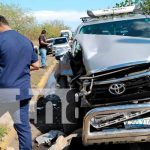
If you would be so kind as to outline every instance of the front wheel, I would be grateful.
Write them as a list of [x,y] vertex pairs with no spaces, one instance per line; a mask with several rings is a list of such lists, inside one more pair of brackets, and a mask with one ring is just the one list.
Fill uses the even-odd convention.
[[60,85],[60,88],[67,88],[68,86],[67,76],[60,76],[58,80],[58,84]]

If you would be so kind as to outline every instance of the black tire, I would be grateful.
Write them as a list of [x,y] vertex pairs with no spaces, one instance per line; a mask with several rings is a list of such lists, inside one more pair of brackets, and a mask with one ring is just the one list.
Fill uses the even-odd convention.
[[60,85],[60,88],[67,88],[68,86],[67,76],[60,76],[58,80],[58,84]]

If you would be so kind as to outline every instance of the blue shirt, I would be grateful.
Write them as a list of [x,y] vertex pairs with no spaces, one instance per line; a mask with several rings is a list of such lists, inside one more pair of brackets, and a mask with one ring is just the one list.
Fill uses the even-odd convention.
[[19,33],[13,30],[8,30],[10,31],[7,31],[0,33],[0,89],[19,89],[20,91],[20,95],[17,95],[16,98],[18,100],[23,100],[31,98],[31,96],[29,93],[29,89],[31,88],[30,81],[30,65],[38,60],[37,54],[36,54],[34,50],[33,45],[30,40],[29,40],[25,37]]

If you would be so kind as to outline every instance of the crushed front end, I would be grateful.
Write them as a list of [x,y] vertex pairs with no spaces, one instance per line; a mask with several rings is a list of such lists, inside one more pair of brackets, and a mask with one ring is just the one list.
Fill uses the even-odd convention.
[[116,69],[110,71],[106,71],[102,73],[97,73],[86,76],[80,77],[80,81],[82,86],[80,93],[76,94],[76,97],[81,99],[81,107],[87,108],[87,112],[84,118],[83,123],[83,141],[84,145],[89,145],[107,143],[127,143],[142,142],[146,142],[150,141],[150,73],[149,69],[150,65],[149,63],[142,63],[137,65],[137,64]]
[[82,138],[83,136],[83,144],[86,145],[101,144],[106,143],[104,144],[115,143],[127,143],[142,142],[146,142],[150,141],[150,118],[146,118],[150,115],[150,104],[144,103],[146,104],[139,104],[121,105],[105,107],[101,107],[95,108],[89,111],[84,118],[83,129]]
[[122,104],[136,102],[136,101],[140,102],[145,101],[149,101],[150,95],[150,64],[148,63],[143,63],[145,64],[133,65],[131,66],[118,69],[115,69],[111,71],[107,71],[102,73],[96,73],[89,76],[81,77],[80,79],[82,82],[83,86],[80,95],[83,95],[83,98],[91,105],[100,105],[98,106],[113,104]]

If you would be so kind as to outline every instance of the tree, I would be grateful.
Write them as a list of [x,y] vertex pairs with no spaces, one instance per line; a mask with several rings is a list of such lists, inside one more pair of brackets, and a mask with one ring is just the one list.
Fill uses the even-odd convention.
[[52,20],[54,21],[46,22],[40,26],[42,27],[41,28],[46,30],[48,33],[48,35],[46,36],[51,37],[56,37],[60,36],[60,31],[64,29],[71,29],[63,23],[63,21],[56,20]]
[[27,11],[24,10],[18,6],[14,5],[5,5],[1,3],[0,4],[0,14],[6,17],[9,22],[11,26],[11,27],[20,32],[23,32],[28,28],[35,23],[35,18],[30,15],[27,15]]
[[6,17],[9,22],[11,27],[17,31],[23,34],[29,38],[34,41],[37,41],[40,34],[42,30],[42,29],[46,29],[48,34],[48,37],[56,37],[60,35],[60,30],[64,29],[68,29],[69,27],[65,25],[63,21],[56,20],[48,22],[42,24],[38,24],[35,17],[34,18],[31,12],[30,14],[30,11],[22,9],[22,8],[16,5],[8,5],[1,3],[0,4],[0,14]]
[[123,2],[119,3],[116,4],[116,7],[125,7],[131,5],[135,5],[135,4],[139,5],[141,9],[144,13],[149,15],[150,13],[150,0],[124,0]]
[[144,13],[150,15],[150,0],[143,0],[143,2],[141,2],[141,7]]
[[123,2],[119,3],[116,4],[116,7],[125,7],[131,5],[133,5],[139,3],[140,0],[124,0]]

